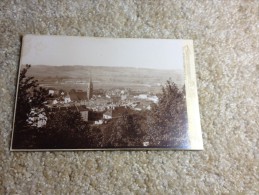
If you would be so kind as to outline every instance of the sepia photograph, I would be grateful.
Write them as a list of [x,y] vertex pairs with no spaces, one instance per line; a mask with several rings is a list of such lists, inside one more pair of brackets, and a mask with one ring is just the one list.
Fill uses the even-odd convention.
[[192,41],[157,39],[122,39],[79,37],[26,35],[23,39],[20,62],[13,127],[11,150],[15,151],[79,150],[135,150],[162,149],[199,150],[203,149],[202,138],[199,117],[198,100],[195,75]]

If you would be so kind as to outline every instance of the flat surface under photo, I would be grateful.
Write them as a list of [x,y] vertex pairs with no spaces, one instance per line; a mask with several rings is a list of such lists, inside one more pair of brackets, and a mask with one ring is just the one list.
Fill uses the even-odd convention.
[[40,151],[63,150],[162,150],[170,149],[193,150],[202,150],[203,146],[200,122],[195,70],[193,44],[191,40],[153,39],[94,38],[88,37],[25,35],[23,38],[17,87],[16,100],[11,147],[11,151]]

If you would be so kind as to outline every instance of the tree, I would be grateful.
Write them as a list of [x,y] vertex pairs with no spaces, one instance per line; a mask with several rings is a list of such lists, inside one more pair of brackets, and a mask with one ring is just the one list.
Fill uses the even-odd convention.
[[159,98],[158,104],[152,108],[152,113],[148,121],[149,128],[148,129],[148,135],[154,145],[165,144],[163,145],[173,146],[171,145],[177,146],[186,144],[188,136],[187,135],[187,127],[188,123],[187,120],[187,112],[184,86],[182,90],[179,89],[176,84],[169,80],[166,84],[162,89],[162,94]]
[[129,111],[122,112],[121,117],[116,118],[109,122],[105,129],[104,144],[108,147],[123,147],[127,146],[129,147],[138,146],[142,146],[143,142],[143,137],[145,134],[145,114],[132,111],[129,110]]
[[71,132],[78,132],[85,128],[85,123],[83,120],[79,111],[71,110],[56,110],[58,111],[50,112],[48,114],[48,121],[46,127],[47,129],[51,129],[53,131],[58,132],[60,131],[64,133]]
[[83,141],[87,141],[86,138],[87,135],[86,132],[88,129],[88,124],[84,121],[83,120],[79,111],[73,110],[61,110],[57,110],[48,112],[47,115],[48,120],[46,125],[41,132],[42,133],[41,138],[39,141],[42,148],[77,148],[81,146]]
[[[31,122],[38,122],[36,121],[35,121],[39,115],[44,113],[43,107],[45,102],[48,95],[48,94],[47,90],[41,87],[39,87],[38,80],[35,80],[34,77],[30,77],[26,76],[26,74],[31,66],[27,64],[26,63],[26,67],[22,69],[20,73],[18,91],[16,107],[15,124],[16,129],[22,130],[23,129],[29,126],[27,125]],[[34,112],[31,111],[34,110]]]

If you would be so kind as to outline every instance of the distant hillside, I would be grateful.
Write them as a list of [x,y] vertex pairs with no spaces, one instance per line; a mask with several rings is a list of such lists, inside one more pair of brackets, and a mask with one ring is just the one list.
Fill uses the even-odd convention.
[[86,82],[88,81],[91,75],[93,83],[95,88],[104,88],[102,89],[122,87],[127,88],[136,88],[140,90],[145,88],[149,89],[150,88],[160,89],[161,88],[160,84],[164,84],[170,77],[177,85],[182,86],[184,81],[183,75],[181,71],[177,70],[160,70],[140,68],[124,67],[109,67],[87,66],[54,66],[38,65],[36,66],[32,66],[28,72],[28,76],[32,76],[42,81],[51,80],[70,80]]

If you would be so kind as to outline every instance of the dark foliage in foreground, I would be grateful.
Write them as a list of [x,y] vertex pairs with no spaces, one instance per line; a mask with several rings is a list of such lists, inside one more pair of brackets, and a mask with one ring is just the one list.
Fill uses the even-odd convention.
[[21,71],[18,97],[17,102],[16,119],[14,135],[13,148],[22,149],[62,149],[105,148],[134,148],[143,147],[143,142],[148,142],[148,147],[165,147],[188,148],[187,121],[187,114],[184,89],[179,89],[170,79],[162,89],[162,93],[159,99],[159,103],[153,105],[151,111],[134,111],[129,109],[123,113],[121,117],[116,118],[109,121],[105,124],[99,125],[93,125],[88,122],[83,121],[79,112],[70,110],[45,111],[47,118],[47,122],[45,126],[40,128],[28,126],[28,117],[35,117],[39,112],[31,116],[31,109],[36,109],[41,110],[44,106],[43,102],[46,101],[47,94],[45,89],[39,88],[36,80],[32,77],[26,77],[26,72],[30,67],[29,65]]
[[32,109],[37,108],[38,110],[38,114],[43,111],[41,110],[43,107],[43,103],[46,99],[48,95],[47,90],[43,88],[39,87],[37,80],[36,80],[32,77],[27,77],[26,74],[29,69],[31,66],[27,64],[25,68],[21,70],[19,80],[18,92],[17,99],[16,110],[15,123],[15,127],[18,127],[16,131],[20,129],[27,128],[28,120],[36,116],[35,113],[31,112]]
[[155,105],[152,110],[151,117],[152,121],[148,124],[149,126],[147,135],[150,136],[150,140],[153,145],[157,145],[161,144],[167,146],[171,146],[188,145],[188,140],[187,131],[188,129],[187,112],[184,87],[181,91],[176,85],[176,84],[171,81],[167,81],[167,84],[162,89],[163,93],[160,97],[158,105]]
[[104,138],[103,142],[106,147],[141,147],[143,143],[144,135],[146,134],[145,130],[143,126],[146,122],[146,117],[144,112],[133,111],[129,110],[128,112],[123,113],[122,117],[113,120],[105,126],[103,131],[104,137]]

